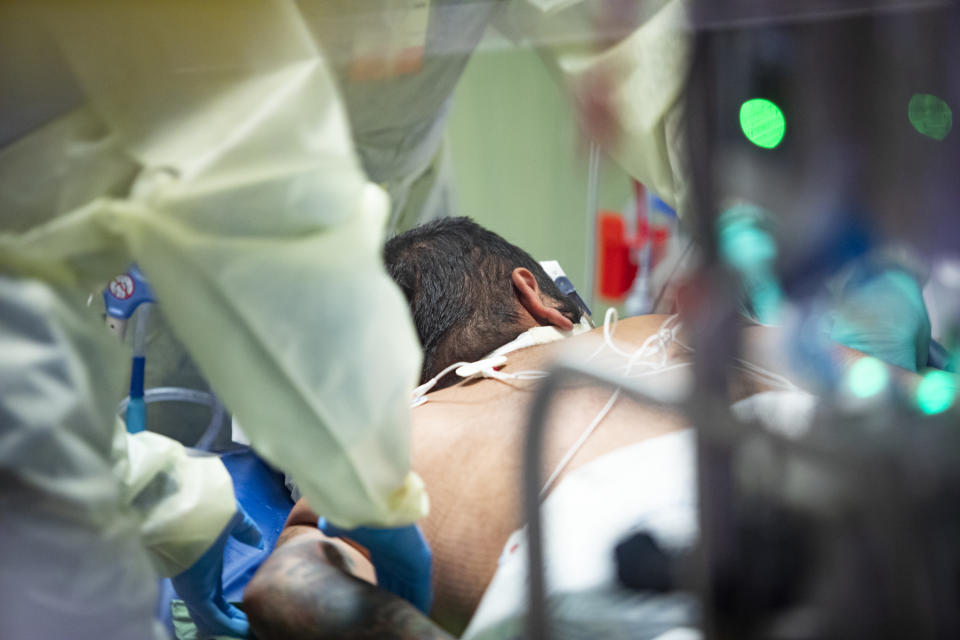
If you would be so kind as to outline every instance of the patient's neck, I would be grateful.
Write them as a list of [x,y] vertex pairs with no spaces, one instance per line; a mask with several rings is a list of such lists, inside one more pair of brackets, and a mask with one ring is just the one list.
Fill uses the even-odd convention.
[[[430,379],[447,367],[458,362],[474,362],[482,359],[488,354],[499,347],[510,342],[527,330],[517,328],[509,329],[505,328],[498,332],[484,331],[482,336],[472,336],[479,339],[468,341],[458,340],[456,336],[451,336],[437,352],[432,369],[424,373],[422,383]],[[452,372],[440,379],[434,388],[437,390],[457,383],[461,379]]]

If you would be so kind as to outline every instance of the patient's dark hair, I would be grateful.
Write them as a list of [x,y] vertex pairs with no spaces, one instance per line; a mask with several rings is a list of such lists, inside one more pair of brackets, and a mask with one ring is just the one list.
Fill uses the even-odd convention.
[[560,291],[536,260],[523,250],[465,217],[438,219],[401,234],[388,241],[384,249],[384,258],[388,272],[401,288],[409,303],[424,354],[421,382],[429,380],[446,366],[458,361],[475,361],[523,332],[519,304],[514,294],[512,271],[521,266],[534,274],[541,292],[556,302],[552,305],[573,322],[578,322],[581,316],[579,306]]

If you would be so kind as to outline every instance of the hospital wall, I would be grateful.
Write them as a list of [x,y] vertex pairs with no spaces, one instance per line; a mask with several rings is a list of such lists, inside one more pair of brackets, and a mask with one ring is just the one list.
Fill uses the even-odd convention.
[[[531,253],[537,260],[558,259],[578,289],[583,290],[586,267],[586,216],[588,147],[579,131],[569,99],[534,50],[501,44],[493,35],[471,60],[458,87],[449,126],[459,214],[468,215]],[[603,160],[599,173],[599,208],[622,210],[631,195],[628,178],[614,163]]]

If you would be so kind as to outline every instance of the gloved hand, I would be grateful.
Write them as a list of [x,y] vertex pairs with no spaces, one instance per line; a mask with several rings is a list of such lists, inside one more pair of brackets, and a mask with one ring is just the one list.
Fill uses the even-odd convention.
[[238,503],[237,512],[213,544],[197,561],[193,566],[172,578],[174,588],[185,604],[201,638],[220,635],[244,638],[249,635],[249,625],[246,614],[225,600],[222,589],[223,552],[230,535],[243,543],[262,549],[262,534],[256,525]]
[[432,588],[431,577],[432,553],[418,526],[412,525],[395,528],[360,527],[352,529],[342,529],[319,517],[318,528],[325,534],[332,537],[344,537],[354,541],[368,550],[376,573],[379,586],[407,600],[424,613],[428,613],[432,602]]
[[923,298],[921,286],[914,276],[901,269],[889,268],[866,276],[850,280],[834,299],[830,339],[911,371],[918,371],[927,365],[931,338],[931,325]]

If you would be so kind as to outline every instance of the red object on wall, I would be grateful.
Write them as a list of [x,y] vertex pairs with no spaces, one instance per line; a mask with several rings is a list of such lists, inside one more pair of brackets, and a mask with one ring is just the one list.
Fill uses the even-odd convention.
[[628,291],[636,275],[638,266],[631,260],[631,242],[626,236],[625,224],[620,212],[600,211],[597,217],[597,236],[599,243],[597,255],[599,263],[599,276],[598,295],[610,299],[622,298]]

